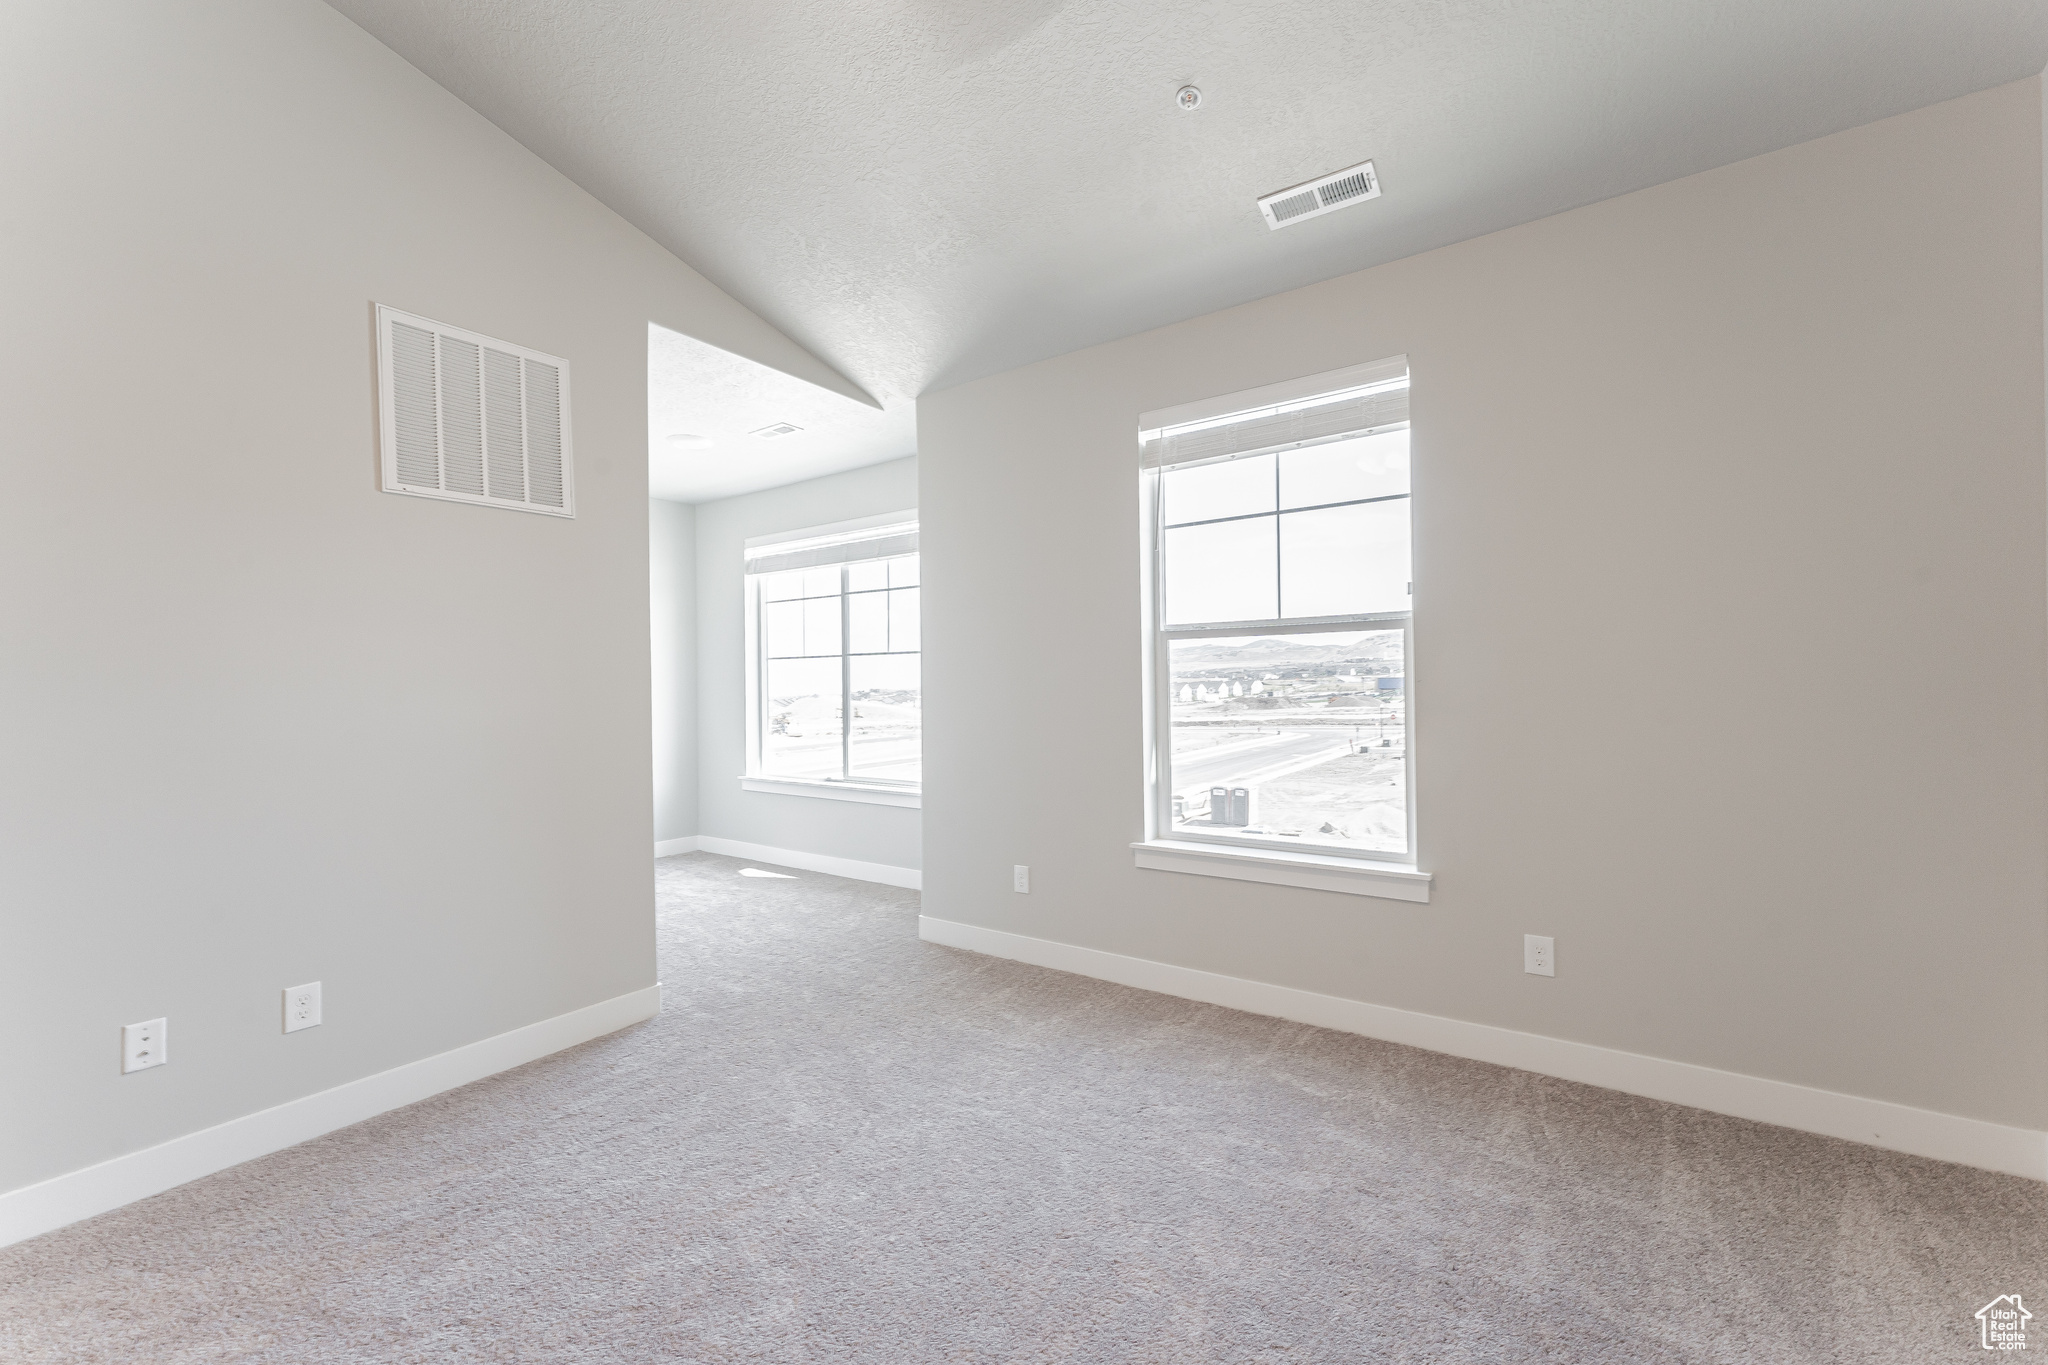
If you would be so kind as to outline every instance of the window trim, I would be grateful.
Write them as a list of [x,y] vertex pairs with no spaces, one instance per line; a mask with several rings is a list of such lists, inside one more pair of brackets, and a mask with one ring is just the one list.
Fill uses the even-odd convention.
[[[743,791],[839,800],[921,809],[922,784],[858,778],[800,778],[767,774],[762,770],[763,718],[766,712],[766,667],[761,574],[742,566],[745,665],[744,772],[737,778]],[[813,540],[852,538],[858,531],[917,524],[918,512],[912,509],[746,539],[743,548],[751,556],[772,547],[794,545]],[[849,572],[851,561],[838,563],[840,619],[841,752],[842,774],[850,768],[851,717],[850,688],[851,659]],[[920,676],[923,650],[920,629]],[[922,720],[918,732],[922,749]]]
[[896,807],[921,808],[921,787],[886,787],[850,781],[823,779],[802,779],[743,775],[738,779],[742,790],[754,792],[830,799]]
[[[1164,477],[1174,466],[1141,467],[1141,588],[1143,613],[1144,839],[1132,845],[1137,867],[1342,891],[1427,903],[1431,879],[1417,864],[1412,626],[1413,611],[1173,625],[1166,625]],[[1214,835],[1175,827],[1172,822],[1171,737],[1172,676],[1167,653],[1174,640],[1396,629],[1403,635],[1405,854],[1389,854],[1275,840]],[[1212,420],[1230,410],[1254,407],[1238,399],[1271,399],[1282,390],[1293,400],[1343,388],[1343,381],[1389,361],[1192,404],[1140,418],[1141,434],[1154,435],[1185,413]],[[1273,449],[1291,449],[1411,425],[1404,421]],[[1262,449],[1190,463],[1214,463],[1269,453]]]
[[1138,868],[1333,891],[1427,904],[1430,899],[1433,875],[1404,864],[1370,863],[1353,857],[1310,854],[1298,849],[1281,851],[1258,848],[1223,848],[1211,843],[1193,843],[1177,838],[1151,839],[1131,844]]

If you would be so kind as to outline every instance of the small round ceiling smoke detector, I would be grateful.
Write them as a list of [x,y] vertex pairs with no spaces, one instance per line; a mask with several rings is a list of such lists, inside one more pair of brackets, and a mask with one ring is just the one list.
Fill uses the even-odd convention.
[[682,447],[700,446],[709,444],[709,438],[695,433],[685,432],[675,432],[668,435],[666,439],[670,445]]
[[1201,106],[1203,96],[1198,87],[1191,84],[1179,88],[1176,97],[1177,106],[1184,112],[1193,112]]

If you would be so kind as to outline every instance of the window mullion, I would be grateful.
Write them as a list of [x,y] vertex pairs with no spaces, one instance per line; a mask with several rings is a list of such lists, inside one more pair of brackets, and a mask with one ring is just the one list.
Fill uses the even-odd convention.
[[1326,633],[1344,631],[1369,631],[1398,629],[1413,616],[1409,611],[1358,617],[1313,618],[1280,618],[1264,621],[1192,624],[1158,628],[1156,633],[1165,639],[1241,637],[1282,633]]
[[1275,593],[1274,607],[1276,618],[1284,618],[1286,614],[1284,608],[1285,603],[1282,564],[1280,515],[1283,504],[1281,493],[1281,460],[1276,457],[1274,461],[1274,479]]
[[1155,719],[1153,739],[1153,829],[1163,833],[1172,832],[1173,748],[1171,701],[1172,694],[1170,650],[1164,629],[1167,618],[1164,532],[1165,502],[1165,483],[1163,474],[1152,478],[1152,550],[1153,628],[1152,651]]
[[850,569],[843,563],[840,567],[840,584],[839,601],[841,617],[842,751],[842,780],[850,780],[850,749],[853,712],[850,691],[851,651],[850,646]]
[[[1404,500],[1413,496],[1407,492],[1380,496],[1276,509],[1279,515],[1316,511]],[[1163,525],[1165,529],[1180,529],[1256,519],[1277,514],[1272,512],[1261,511]]]
[[743,578],[752,628],[752,710],[746,770],[751,776],[765,772],[765,737],[763,732],[768,722],[766,699],[766,624],[760,581],[756,578],[749,576]]

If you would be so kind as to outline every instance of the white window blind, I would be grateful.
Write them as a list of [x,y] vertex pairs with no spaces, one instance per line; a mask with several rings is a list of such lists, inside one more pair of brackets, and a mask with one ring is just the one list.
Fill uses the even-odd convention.
[[568,363],[562,359],[379,305],[377,311],[382,477],[384,491],[564,516],[574,516]]
[[749,542],[745,549],[745,569],[748,574],[768,574],[793,569],[829,566],[919,553],[918,526],[913,512],[836,527],[819,528],[796,539],[765,538]]
[[1141,417],[1141,461],[1144,468],[1161,468],[1287,449],[1364,434],[1407,422],[1409,389],[1406,357],[1393,358],[1232,396],[1220,412],[1216,400]]

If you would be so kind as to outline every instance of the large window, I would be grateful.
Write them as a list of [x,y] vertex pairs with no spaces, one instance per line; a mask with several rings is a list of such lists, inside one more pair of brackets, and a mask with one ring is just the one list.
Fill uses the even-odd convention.
[[915,792],[921,780],[919,573],[916,523],[905,513],[876,525],[824,529],[749,544],[747,581],[750,621],[749,778]]
[[1412,588],[1406,362],[1398,359],[1329,376],[1324,390],[1240,407],[1222,399],[1144,432],[1145,475],[1152,518],[1153,819],[1154,837],[1252,849],[1290,850],[1410,863],[1408,634]]

